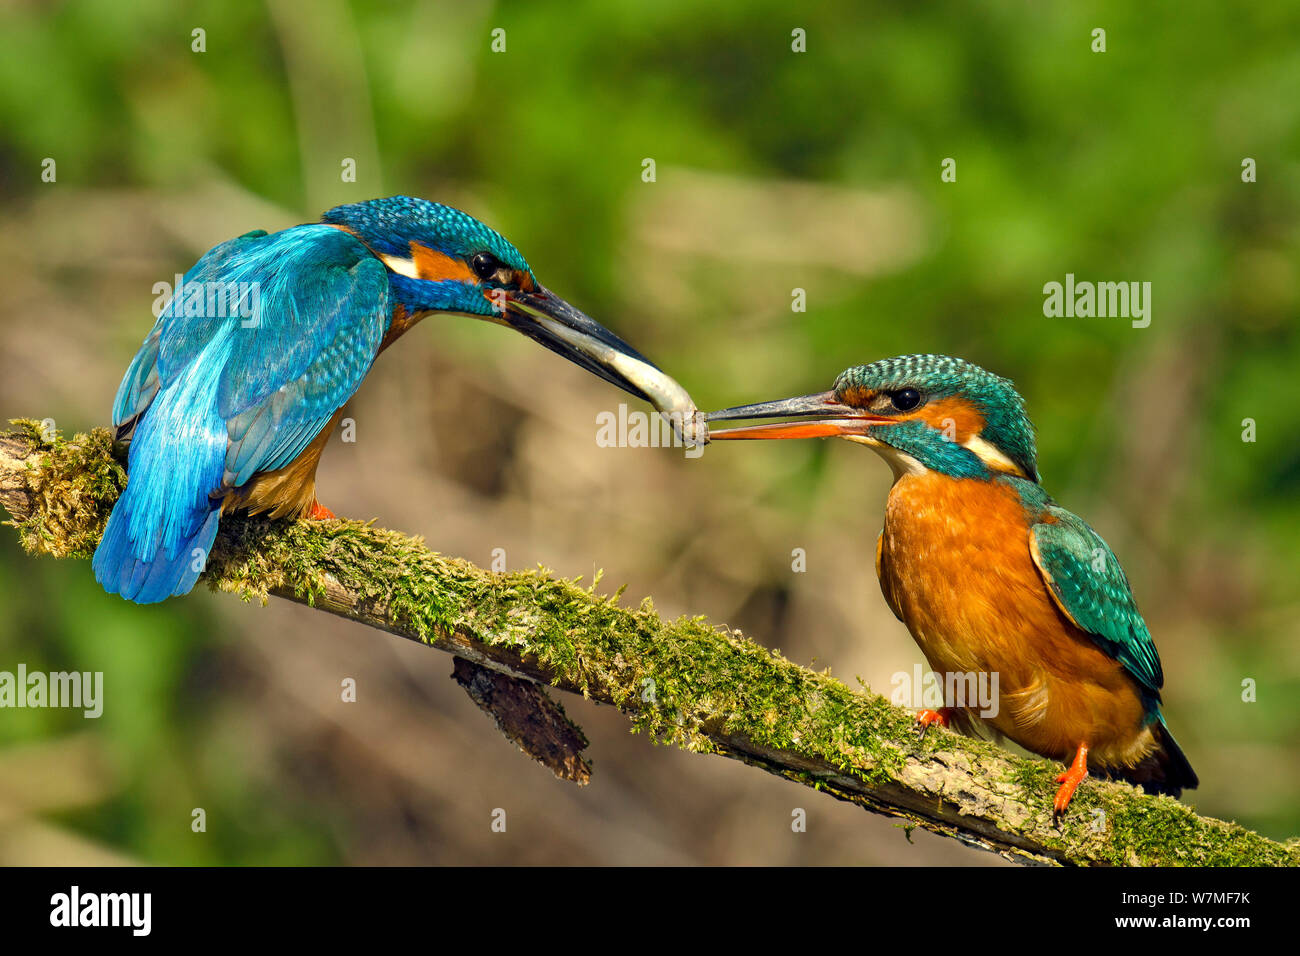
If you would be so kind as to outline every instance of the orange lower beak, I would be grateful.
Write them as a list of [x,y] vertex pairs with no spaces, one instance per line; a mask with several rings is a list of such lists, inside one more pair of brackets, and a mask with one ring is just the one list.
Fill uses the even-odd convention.
[[705,417],[710,424],[714,421],[756,418],[787,418],[818,417],[817,421],[777,422],[710,431],[709,440],[764,440],[834,437],[862,435],[875,425],[892,424],[894,420],[864,413],[859,409],[839,402],[833,391],[817,394],[732,408],[709,413]]
[[835,437],[863,434],[871,424],[879,424],[879,421],[843,420],[826,420],[805,423],[785,422],[730,428],[709,432],[710,441],[729,440],[791,439]]

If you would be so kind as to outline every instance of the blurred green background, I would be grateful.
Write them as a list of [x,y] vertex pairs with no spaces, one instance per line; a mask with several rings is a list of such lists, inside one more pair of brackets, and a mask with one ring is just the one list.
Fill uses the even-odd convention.
[[[0,413],[54,419],[66,433],[106,423],[117,382],[152,321],[153,289],[227,237],[314,220],[333,204],[404,192],[458,205],[498,228],[526,254],[542,281],[653,356],[707,408],[825,389],[843,367],[909,351],[957,354],[1016,380],[1039,429],[1043,482],[1061,503],[1090,519],[1122,559],[1165,661],[1167,718],[1203,780],[1187,802],[1280,839],[1300,832],[1300,677],[1297,214],[1300,209],[1300,9],[1293,5],[938,3],[920,9],[836,2],[803,11],[771,0],[619,3],[223,2],[8,2],[0,4]],[[85,563],[29,559],[0,533],[0,670],[103,670],[106,702],[99,721],[61,710],[0,710],[0,863],[988,863],[997,859],[893,824],[737,764],[653,747],[607,708],[564,700],[593,740],[594,783],[580,791],[520,757],[451,681],[446,656],[298,608],[245,606],[205,590],[147,609],[102,594]],[[431,318],[382,358],[352,405],[357,443],[332,443],[320,470],[321,499],[337,512],[425,536],[432,547],[486,564],[500,547],[510,567],[545,566],[653,598],[664,613],[703,613],[793,657],[883,690],[922,656],[880,599],[872,562],[889,476],[877,458],[847,443],[714,447],[696,461],[662,449],[597,449],[594,416],[624,400],[610,388],[500,327]],[[1043,285],[1070,273],[1082,280],[1152,282],[1152,323],[1043,317]],[[808,833],[790,833],[791,808],[808,809]],[[340,702],[342,678],[358,680],[358,703]],[[508,809],[507,833],[489,829],[495,807]],[[957,182],[940,182],[943,158],[956,159]],[[207,832],[191,832],[193,808],[207,811]],[[791,571],[792,549],[807,551],[807,572]],[[792,52],[792,29],[806,30],[807,52]],[[1256,160],[1258,182],[1242,183],[1245,157]],[[794,288],[806,290],[807,312],[791,311]]]

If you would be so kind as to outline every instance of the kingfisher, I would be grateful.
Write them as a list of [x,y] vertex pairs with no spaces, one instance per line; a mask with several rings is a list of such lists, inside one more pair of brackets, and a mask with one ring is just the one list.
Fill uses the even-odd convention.
[[907,628],[945,688],[970,687],[982,674],[997,693],[990,707],[949,699],[941,709],[917,714],[920,732],[934,723],[970,732],[988,728],[1040,755],[1066,763],[1054,801],[1054,817],[1059,818],[1089,770],[1176,797],[1198,785],[1197,776],[1169,730],[1161,710],[1162,669],[1158,653],[1125,574],[1109,545],[1081,518],[1058,505],[1040,485],[1034,427],[1012,382],[958,358],[930,354],[895,357],[847,369],[827,392],[709,412],[706,421],[782,418],[790,421],[711,430],[710,440],[840,437],[870,447],[888,463],[894,476],[876,549],[876,571],[887,605]]
[[210,248],[184,275],[135,356],[117,391],[112,414],[119,439],[129,440],[126,488],[114,506],[93,559],[94,575],[107,591],[144,605],[189,592],[201,573],[223,515],[236,511],[281,517],[333,518],[316,497],[315,473],[324,447],[376,357],[421,319],[436,312],[461,314],[508,326],[667,414],[680,432],[689,432],[696,408],[684,389],[624,341],[541,285],[523,256],[502,235],[462,211],[424,199],[397,196],[335,207],[316,222],[275,232],[253,231]]

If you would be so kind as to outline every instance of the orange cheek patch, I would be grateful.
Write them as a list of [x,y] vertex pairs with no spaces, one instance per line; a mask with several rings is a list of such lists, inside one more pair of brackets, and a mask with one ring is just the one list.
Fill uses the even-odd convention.
[[956,397],[948,397],[927,403],[915,417],[923,420],[936,429],[951,435],[953,440],[962,444],[971,437],[980,434],[986,421],[981,413],[968,402]]
[[516,270],[514,273],[514,281],[523,292],[531,292],[535,291],[535,284],[531,275],[524,271]]
[[857,408],[869,408],[876,394],[873,390],[858,386],[852,386],[840,392],[839,399],[842,403]]
[[449,256],[413,241],[410,246],[412,260],[419,278],[428,281],[439,281],[452,280],[477,284],[477,278],[467,264],[461,259]]

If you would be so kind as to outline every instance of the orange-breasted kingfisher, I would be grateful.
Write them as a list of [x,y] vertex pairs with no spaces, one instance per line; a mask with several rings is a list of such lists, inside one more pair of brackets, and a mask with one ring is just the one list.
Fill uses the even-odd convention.
[[119,438],[129,438],[127,486],[111,513],[92,565],[104,589],[140,604],[189,592],[200,575],[223,514],[237,510],[281,516],[334,517],[316,501],[315,476],[320,456],[342,414],[343,405],[355,393],[379,354],[420,319],[433,313],[464,314],[511,327],[584,368],[685,421],[695,409],[684,389],[617,336],[541,286],[522,255],[500,234],[461,211],[426,200],[398,196],[336,207],[319,222],[272,233],[254,231],[214,246],[185,274],[124,375],[112,411]]
[[[1067,762],[1054,803],[1055,816],[1063,813],[1088,769],[1176,797],[1199,782],[1160,712],[1163,673],[1155,644],[1138,609],[1126,575],[1106,542],[1081,518],[1057,505],[1039,483],[1034,429],[1013,383],[964,360],[938,355],[908,355],[847,369],[828,392],[710,412],[707,421],[781,417],[793,420],[710,431],[710,440],[839,437],[871,447],[890,465],[894,476],[876,549],[876,570],[887,604],[907,628],[945,687],[971,686],[969,675],[998,675],[995,714],[981,717],[978,706],[951,706],[918,714],[921,730],[935,722],[968,730],[989,727],[1034,753]],[[961,675],[966,683],[949,682],[949,675]]]

